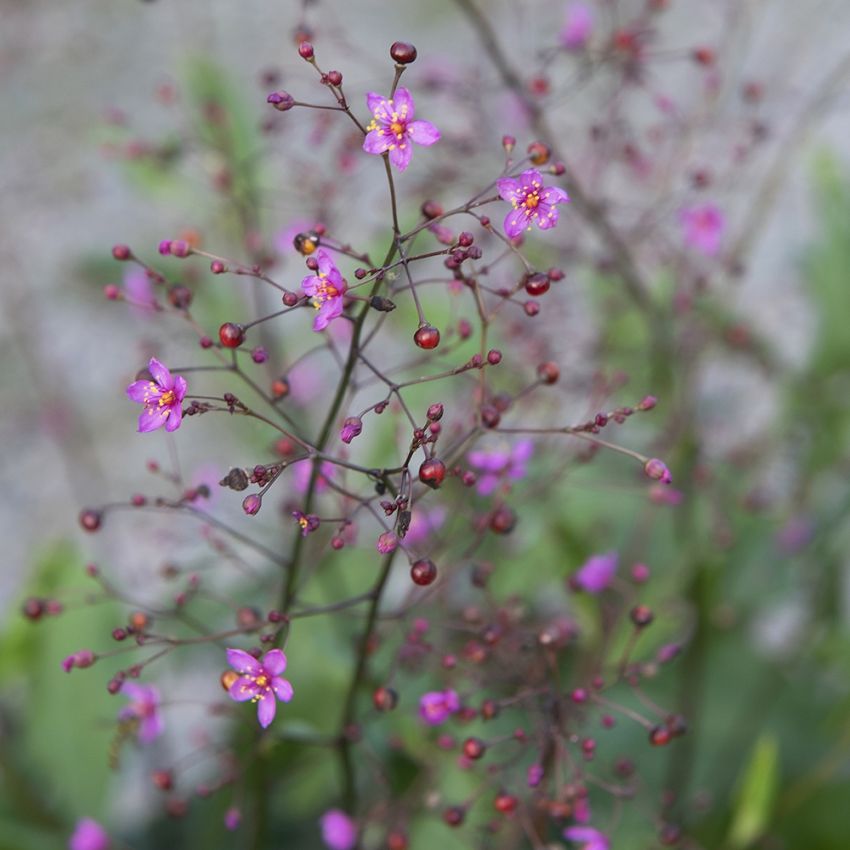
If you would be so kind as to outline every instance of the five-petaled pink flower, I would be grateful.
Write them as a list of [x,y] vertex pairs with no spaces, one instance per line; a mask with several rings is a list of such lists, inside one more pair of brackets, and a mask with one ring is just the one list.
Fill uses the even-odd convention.
[[181,425],[182,403],[187,390],[186,380],[180,376],[173,376],[167,368],[155,358],[151,358],[148,368],[153,380],[138,380],[127,387],[126,394],[132,401],[143,404],[145,408],[140,415],[138,425],[138,432],[149,432],[165,426],[166,431],[173,432]]
[[325,812],[320,819],[323,843],[331,850],[350,850],[357,844],[357,827],[354,821],[344,812],[338,809],[332,809]]
[[553,228],[558,220],[557,204],[569,201],[569,197],[565,191],[557,187],[544,187],[540,173],[534,169],[529,169],[520,174],[518,178],[501,178],[496,184],[502,199],[511,203],[514,209],[505,217],[504,226],[506,235],[512,239],[516,238],[526,229],[531,229],[531,224],[535,223],[542,230]]
[[610,846],[610,840],[605,834],[594,828],[585,826],[571,826],[564,830],[564,837],[571,841],[581,845],[581,850],[609,850]]
[[163,731],[164,723],[159,709],[160,699],[159,692],[154,686],[125,681],[121,688],[121,693],[132,701],[119,712],[119,720],[125,720],[135,718],[139,720],[138,738],[141,743],[147,744],[156,739]]
[[77,822],[75,829],[69,840],[68,846],[69,850],[107,850],[110,844],[110,838],[101,825],[91,818],[83,818]]
[[315,255],[318,262],[318,274],[306,276],[302,281],[301,286],[304,293],[310,297],[314,306],[318,310],[313,323],[313,330],[318,332],[325,329],[331,321],[341,315],[343,308],[343,296],[347,289],[347,283],[333,262],[329,253],[323,249],[319,249]]
[[430,725],[439,725],[446,721],[450,715],[460,710],[460,700],[458,694],[453,690],[449,689],[444,691],[427,692],[420,698],[419,713],[421,719]]
[[379,155],[389,151],[389,161],[400,171],[404,171],[410,163],[412,152],[412,143],[429,146],[440,140],[440,131],[430,122],[420,120],[414,121],[414,101],[407,89],[400,86],[390,100],[374,92],[367,93],[367,105],[374,118],[368,126],[363,148],[367,153]]
[[686,245],[708,256],[714,256],[719,252],[726,223],[724,214],[719,207],[711,203],[707,203],[685,208],[680,211],[679,218],[683,231]]
[[260,661],[243,650],[228,648],[227,653],[228,663],[241,675],[231,684],[228,692],[231,698],[237,701],[251,701],[258,704],[258,718],[260,725],[264,728],[268,727],[275,717],[276,709],[276,698],[286,703],[292,699],[293,691],[291,683],[280,676],[286,668],[287,662],[285,654],[279,649],[269,650]]

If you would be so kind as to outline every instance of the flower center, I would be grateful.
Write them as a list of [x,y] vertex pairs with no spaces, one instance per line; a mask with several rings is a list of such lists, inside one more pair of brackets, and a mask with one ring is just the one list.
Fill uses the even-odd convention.
[[175,394],[173,390],[168,390],[161,394],[158,403],[160,407],[165,406],[169,406],[173,405],[176,401]]
[[393,121],[390,125],[390,129],[393,134],[400,138],[403,133],[404,129],[404,125],[398,121]]
[[525,196],[525,198],[523,202],[523,206],[528,210],[532,210],[537,208],[540,202],[540,197],[538,191],[533,191]]
[[269,677],[264,673],[259,675],[255,679],[255,683],[257,687],[265,689],[269,687]]
[[[339,296],[340,294],[339,290],[332,284],[323,279],[319,285],[313,298],[313,305],[317,310],[321,307],[323,303]],[[320,275],[320,278],[324,276]]]

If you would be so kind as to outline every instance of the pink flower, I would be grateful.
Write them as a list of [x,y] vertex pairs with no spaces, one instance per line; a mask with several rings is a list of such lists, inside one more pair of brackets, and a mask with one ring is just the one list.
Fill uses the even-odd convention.
[[392,99],[387,99],[374,92],[367,93],[367,105],[374,118],[367,127],[368,132],[363,143],[363,150],[371,154],[380,155],[388,151],[390,162],[400,171],[404,171],[409,165],[412,154],[412,142],[425,146],[434,145],[440,138],[440,131],[430,122],[412,120],[414,115],[414,102],[408,90],[400,86]]
[[318,332],[325,329],[331,321],[341,315],[343,308],[343,296],[347,288],[347,283],[333,262],[329,253],[323,249],[319,249],[316,253],[316,258],[318,262],[318,274],[305,276],[302,281],[301,287],[305,294],[312,298],[313,305],[318,310],[313,323],[313,330]]
[[414,546],[427,540],[432,534],[440,529],[445,522],[447,511],[444,506],[438,506],[427,512],[414,510],[409,527],[404,539],[407,546]]
[[107,850],[110,844],[110,837],[99,823],[89,818],[83,818],[77,822],[75,829],[69,840],[68,850]]
[[267,728],[274,719],[276,711],[276,698],[286,703],[292,699],[293,691],[291,683],[280,676],[286,668],[287,662],[285,654],[280,649],[273,649],[266,653],[260,661],[248,653],[238,649],[226,649],[228,663],[241,675],[231,685],[228,692],[231,698],[240,702],[249,700],[258,704],[258,719],[261,727]]
[[531,765],[530,765],[527,771],[527,783],[530,788],[534,788],[538,787],[544,776],[544,769],[542,765],[536,763]]
[[708,256],[714,256],[720,251],[721,240],[725,230],[725,216],[718,206],[710,203],[683,208],[679,214],[680,223],[683,229],[683,236],[686,245]]
[[580,589],[593,594],[599,593],[606,589],[612,582],[618,567],[618,555],[615,551],[590,557],[571,578],[571,584]]
[[119,713],[119,720],[134,718],[139,720],[138,735],[139,741],[145,744],[150,743],[162,734],[164,725],[162,717],[159,711],[160,698],[158,690],[154,686],[125,681],[121,688],[121,692],[131,700],[130,704],[124,707]]
[[357,841],[357,828],[355,822],[345,813],[338,809],[331,809],[324,813],[320,820],[323,841],[330,850],[352,850]]
[[584,826],[571,826],[564,830],[563,836],[571,841],[581,844],[581,850],[609,850],[610,846],[610,841],[607,836],[595,828]]
[[479,494],[486,496],[493,492],[503,478],[519,479],[525,476],[527,471],[526,464],[533,453],[534,447],[533,440],[519,440],[509,451],[499,450],[490,451],[478,450],[469,453],[468,460],[471,466],[484,473],[477,478],[476,489]]
[[561,30],[560,37],[561,44],[568,50],[579,50],[585,46],[591,35],[593,27],[593,13],[589,6],[582,2],[573,2],[568,5],[564,28]]
[[301,534],[305,537],[317,529],[320,525],[320,519],[318,516],[311,514],[307,515],[300,511],[293,511],[292,515],[297,521],[301,528]]
[[[312,464],[306,460],[294,464],[294,473],[293,471],[295,489],[302,494],[306,493],[312,472]],[[328,489],[328,481],[334,477],[335,471],[335,466],[326,460],[320,463],[319,474],[316,481],[315,488],[315,493],[322,493]]]
[[429,725],[439,725],[445,722],[451,714],[460,709],[460,701],[457,693],[453,690],[449,690],[425,693],[420,699],[419,710],[420,718]]
[[145,405],[139,418],[138,425],[138,432],[150,432],[164,425],[167,432],[173,432],[180,426],[182,414],[182,402],[187,390],[186,380],[179,376],[172,376],[169,370],[155,358],[151,358],[148,367],[153,379],[136,381],[127,387],[126,394],[133,401]]
[[513,207],[504,220],[505,234],[512,239],[517,237],[526,229],[531,229],[532,221],[542,230],[553,228],[558,220],[557,204],[570,201],[567,192],[557,187],[544,187],[540,173],[534,169],[529,169],[520,174],[518,178],[501,178],[496,184],[502,199],[511,203]]

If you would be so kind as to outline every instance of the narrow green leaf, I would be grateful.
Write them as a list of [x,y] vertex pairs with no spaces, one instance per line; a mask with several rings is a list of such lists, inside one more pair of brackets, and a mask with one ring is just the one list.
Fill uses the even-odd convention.
[[743,771],[738,786],[737,799],[728,841],[730,846],[736,848],[747,848],[762,835],[771,821],[779,778],[779,752],[776,737],[765,733],[757,740],[748,764]]

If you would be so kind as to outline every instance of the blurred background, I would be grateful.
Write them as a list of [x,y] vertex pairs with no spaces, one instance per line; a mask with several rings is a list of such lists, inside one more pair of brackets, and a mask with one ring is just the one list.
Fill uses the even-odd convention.
[[[533,527],[566,525],[542,543],[554,559],[587,555],[601,529],[628,548],[638,537],[659,582],[656,601],[690,632],[681,670],[664,685],[695,726],[659,776],[678,777],[689,796],[685,816],[700,847],[843,849],[850,846],[845,804],[850,797],[849,561],[850,455],[850,173],[847,160],[849,4],[842,2],[672,0],[653,14],[642,100],[618,113],[619,83],[552,61],[552,78],[566,91],[545,106],[569,161],[591,195],[610,204],[669,311],[678,353],[660,369],[649,354],[651,336],[621,295],[594,233],[568,223],[548,244],[546,256],[572,278],[568,305],[551,309],[536,328],[558,330],[548,355],[576,363],[576,378],[558,399],[567,412],[587,393],[593,373],[629,373],[628,389],[615,400],[630,404],[649,392],[672,402],[635,432],[669,464],[686,501],[637,533],[646,518],[633,493],[605,489],[619,474],[615,463],[583,478],[589,494],[566,520],[556,506]],[[113,243],[127,243],[153,262],[159,240],[197,231],[209,250],[243,257],[246,234],[274,256],[276,277],[296,289],[303,265],[288,249],[292,233],[321,217],[355,244],[373,241],[383,189],[366,165],[346,166],[344,136],[320,123],[269,113],[264,97],[278,87],[319,102],[323,94],[293,48],[293,30],[309,25],[325,66],[341,68],[353,104],[392,79],[386,48],[394,38],[415,41],[420,57],[406,83],[423,91],[421,114],[445,129],[455,161],[411,170],[409,193],[416,202],[436,179],[457,200],[501,167],[499,137],[512,132],[523,148],[534,136],[522,107],[504,91],[468,20],[454,3],[224,1],[0,0],[0,221],[0,351],[3,568],[0,577],[0,849],[58,848],[81,813],[129,826],[138,847],[156,846],[142,764],[127,764],[113,782],[106,725],[115,713],[99,681],[58,681],[63,656],[108,634],[115,611],[64,617],[35,626],[19,616],[23,599],[67,587],[83,599],[82,563],[109,563],[133,592],[144,592],[146,563],[168,551],[197,558],[186,536],[122,519],[114,533],[85,537],[76,519],[82,507],[126,499],[140,487],[146,461],[173,462],[172,445],[134,437],[136,411],[124,399],[123,388],[152,352],[173,364],[196,355],[192,336],[103,298],[103,285],[134,286],[109,253]],[[716,263],[684,263],[668,246],[677,231],[675,212],[691,195],[698,168],[716,175],[708,193],[729,215],[728,249]],[[567,3],[480,2],[517,65],[555,43]],[[203,438],[179,447],[186,480],[214,483],[232,462],[249,463],[258,435],[235,437],[219,422]],[[261,150],[263,163],[239,176],[256,185],[255,220],[241,218],[222,176],[234,165],[209,133],[209,99],[220,99],[233,119],[236,150]],[[276,302],[219,288],[199,312],[213,330],[222,318]],[[687,149],[653,148],[653,124],[664,119],[664,97],[689,121]],[[616,142],[620,171],[598,172],[590,132],[595,124],[629,127]],[[647,14],[645,2],[597,3],[597,38]],[[712,81],[687,56],[702,44],[717,50],[719,80]],[[313,816],[318,792],[292,805],[291,823]],[[741,105],[748,82],[761,86],[758,106]],[[315,846],[315,837],[292,826],[293,846]],[[180,846],[240,846],[238,837],[205,842]],[[637,834],[622,847],[651,847],[653,839]],[[221,508],[244,522],[233,499]],[[493,154],[476,160],[476,144]]]

